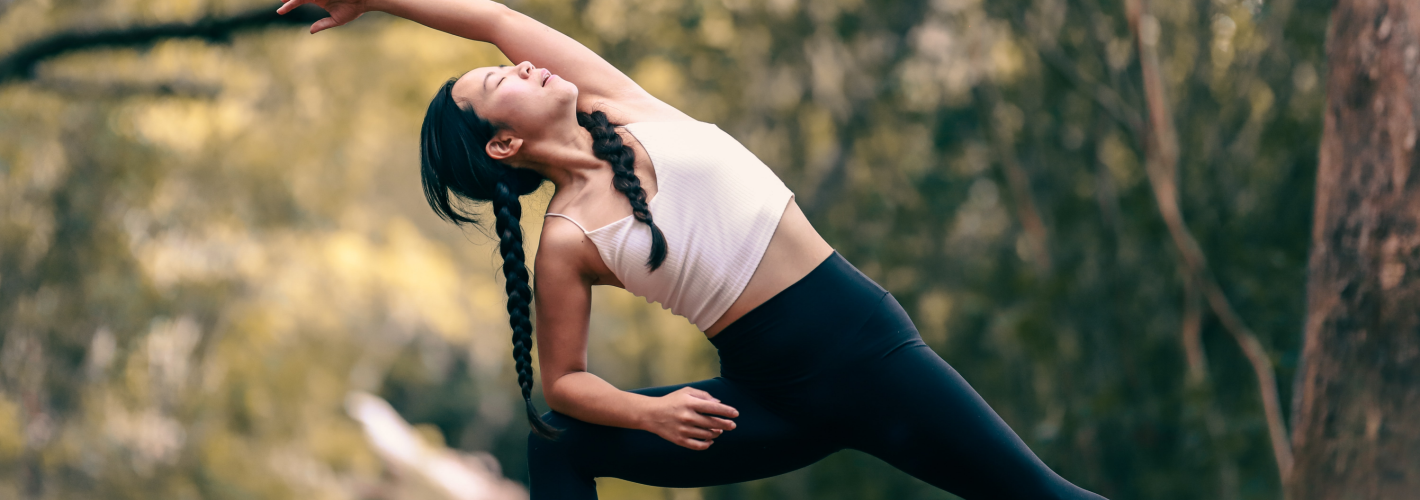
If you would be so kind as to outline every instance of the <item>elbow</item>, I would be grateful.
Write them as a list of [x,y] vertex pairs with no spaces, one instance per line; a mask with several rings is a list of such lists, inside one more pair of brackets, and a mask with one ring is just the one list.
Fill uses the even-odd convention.
[[562,413],[567,413],[567,399],[559,389],[558,383],[566,373],[550,376],[544,375],[542,382],[544,397],[550,409]]

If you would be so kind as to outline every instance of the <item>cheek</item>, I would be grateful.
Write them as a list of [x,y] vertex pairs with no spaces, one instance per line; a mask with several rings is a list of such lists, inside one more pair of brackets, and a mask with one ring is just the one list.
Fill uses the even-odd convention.
[[486,103],[486,113],[481,116],[493,122],[513,124],[519,116],[524,114],[527,103],[527,97],[524,92],[511,88],[498,89],[496,96]]
[[575,100],[576,91],[575,87],[570,87],[571,92],[567,92],[563,89],[554,89],[522,85],[500,89],[496,104],[490,107],[490,112],[495,114],[503,123],[514,124],[526,127],[534,123],[541,123],[564,112],[565,100]]
[[517,114],[525,114],[531,112],[535,112],[539,105],[540,97],[533,88],[522,86],[517,86],[504,89],[505,94],[503,95],[504,107],[505,112]]

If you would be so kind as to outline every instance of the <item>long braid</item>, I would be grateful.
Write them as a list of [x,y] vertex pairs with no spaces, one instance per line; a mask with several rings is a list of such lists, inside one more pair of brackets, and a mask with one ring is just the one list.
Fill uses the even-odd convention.
[[653,271],[660,267],[666,258],[667,247],[664,235],[654,222],[648,204],[646,194],[634,172],[635,153],[633,149],[623,144],[621,137],[602,111],[595,111],[590,114],[578,111],[577,115],[578,123],[591,133],[593,140],[593,151],[595,156],[610,163],[614,172],[613,186],[629,199],[635,219],[649,226],[652,238],[651,250],[646,266]]
[[543,421],[531,400],[532,387],[534,380],[531,352],[533,326],[530,317],[530,303],[532,296],[529,284],[529,273],[526,266],[520,218],[522,209],[518,194],[509,187],[508,181],[500,180],[497,184],[492,202],[496,220],[495,227],[500,239],[500,252],[504,261],[505,286],[508,297],[507,309],[509,314],[512,331],[513,353],[518,380],[526,406],[527,416],[534,432],[547,439],[556,439],[561,431]]

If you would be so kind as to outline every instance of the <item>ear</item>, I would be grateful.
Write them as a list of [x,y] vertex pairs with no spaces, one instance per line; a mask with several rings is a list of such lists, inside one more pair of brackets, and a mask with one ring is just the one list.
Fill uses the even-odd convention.
[[485,147],[487,154],[492,158],[499,161],[503,161],[517,153],[520,149],[523,139],[515,136],[508,130],[504,129],[497,132],[494,137],[489,140]]

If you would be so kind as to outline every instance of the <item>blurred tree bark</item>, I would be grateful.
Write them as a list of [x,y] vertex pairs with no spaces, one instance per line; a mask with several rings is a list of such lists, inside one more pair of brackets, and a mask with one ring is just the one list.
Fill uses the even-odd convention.
[[1288,499],[1411,498],[1420,487],[1420,390],[1420,157],[1415,150],[1420,120],[1420,5],[1412,0],[1340,0],[1333,11],[1328,37],[1329,72],[1323,136],[1320,149],[1309,273],[1307,322],[1294,416],[1295,473],[1287,486]]

